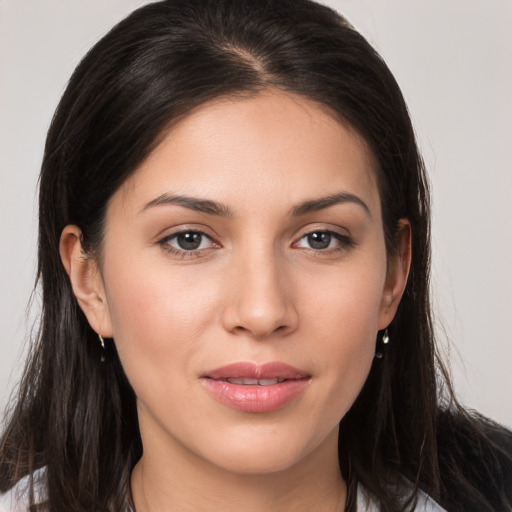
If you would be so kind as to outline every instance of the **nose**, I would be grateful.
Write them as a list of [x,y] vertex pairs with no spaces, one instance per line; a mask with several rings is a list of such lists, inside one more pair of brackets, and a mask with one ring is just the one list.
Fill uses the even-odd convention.
[[279,264],[278,259],[269,251],[268,255],[263,253],[241,256],[237,261],[233,262],[226,287],[228,291],[226,303],[223,312],[223,324],[225,329],[232,333],[239,334],[245,334],[257,339],[264,339],[274,335],[279,335],[283,336],[292,332],[297,328],[299,318],[294,303],[293,284],[283,263]]

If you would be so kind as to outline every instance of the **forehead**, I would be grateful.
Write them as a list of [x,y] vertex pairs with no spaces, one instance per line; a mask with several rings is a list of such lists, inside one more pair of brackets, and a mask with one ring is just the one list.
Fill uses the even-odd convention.
[[122,196],[126,199],[134,194],[142,198],[155,193],[158,187],[168,187],[175,193],[213,195],[222,200],[237,200],[237,194],[250,190],[253,197],[258,194],[263,200],[275,189],[282,190],[283,200],[300,201],[309,185],[313,194],[328,194],[337,186],[353,188],[352,192],[377,195],[375,161],[364,139],[342,119],[324,106],[290,93],[267,91],[250,97],[233,96],[220,98],[202,105],[176,123],[164,133],[158,145],[121,188]]

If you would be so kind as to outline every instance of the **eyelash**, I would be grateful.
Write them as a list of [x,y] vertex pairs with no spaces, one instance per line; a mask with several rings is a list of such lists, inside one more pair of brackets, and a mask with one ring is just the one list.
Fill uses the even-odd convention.
[[163,238],[157,242],[159,246],[161,246],[163,250],[180,258],[180,259],[196,257],[200,256],[205,249],[195,249],[189,250],[176,248],[170,245],[171,240],[176,239],[179,235],[196,234],[202,236],[201,243],[202,244],[204,238],[208,239],[214,246],[221,247],[211,236],[200,230],[196,229],[183,229],[183,230],[175,232]]
[[340,233],[336,231],[324,229],[315,229],[302,235],[297,242],[294,243],[294,246],[302,240],[312,235],[317,234],[321,234],[328,235],[340,244],[336,247],[318,249],[311,247],[307,249],[318,255],[327,254],[334,252],[344,251],[348,250],[352,248],[356,245],[354,240],[350,236]]
[[[202,236],[201,245],[204,238],[208,239],[217,249],[220,245],[213,238],[203,231],[195,229],[186,229],[178,231],[166,236],[157,242],[165,251],[174,255],[181,259],[197,257],[206,250],[212,248],[194,249],[189,250],[183,249],[179,249],[170,245],[170,241],[181,235],[194,234]],[[348,236],[332,230],[320,229],[316,229],[303,234],[293,245],[295,246],[302,240],[315,234],[325,234],[335,239],[339,243],[339,247],[318,249],[312,247],[304,248],[316,254],[323,254],[347,250],[351,249],[356,245],[353,239]]]

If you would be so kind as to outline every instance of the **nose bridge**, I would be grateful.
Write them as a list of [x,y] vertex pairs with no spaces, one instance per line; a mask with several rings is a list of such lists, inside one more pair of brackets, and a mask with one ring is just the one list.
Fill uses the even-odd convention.
[[225,311],[225,327],[232,332],[247,332],[256,337],[264,337],[278,331],[283,333],[291,331],[296,327],[297,317],[294,307],[288,282],[285,262],[270,244],[260,243],[252,243],[237,253],[232,264],[229,287],[231,291]]

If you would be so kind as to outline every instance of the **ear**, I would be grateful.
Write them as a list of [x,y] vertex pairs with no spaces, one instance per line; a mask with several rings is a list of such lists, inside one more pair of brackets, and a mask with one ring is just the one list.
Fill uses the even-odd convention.
[[71,282],[72,288],[79,304],[93,330],[104,337],[112,337],[112,328],[110,314],[106,300],[106,296],[103,281],[96,260],[86,255],[82,248],[80,228],[73,225],[67,225],[61,234],[59,250],[62,262]]
[[389,257],[386,280],[383,292],[380,309],[378,330],[383,330],[391,323],[395,315],[406,286],[411,262],[411,227],[409,221],[405,219],[400,219],[398,229],[398,237],[396,251]]

